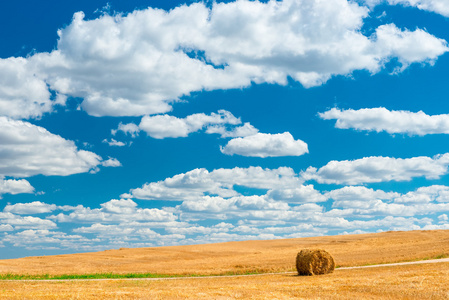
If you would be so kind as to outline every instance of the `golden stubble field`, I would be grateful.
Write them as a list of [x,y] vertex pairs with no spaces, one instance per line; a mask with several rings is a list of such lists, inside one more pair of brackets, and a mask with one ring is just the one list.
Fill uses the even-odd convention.
[[[189,246],[113,250],[91,253],[42,257],[34,257],[10,260],[0,260],[0,273],[33,274],[133,273],[186,274],[219,274],[229,272],[262,271],[271,272],[284,272],[294,270],[295,256],[301,248],[323,248],[333,255],[338,266],[351,266],[425,259],[449,255],[449,230],[432,231],[389,232],[374,234],[354,235],[263,241],[251,241]],[[387,266],[378,268],[339,270],[327,275],[308,277],[299,277],[292,274],[284,274],[240,277],[184,278],[165,280],[126,280],[72,281],[0,281],[0,298],[5,299],[302,299],[449,299],[449,263],[419,265]]]

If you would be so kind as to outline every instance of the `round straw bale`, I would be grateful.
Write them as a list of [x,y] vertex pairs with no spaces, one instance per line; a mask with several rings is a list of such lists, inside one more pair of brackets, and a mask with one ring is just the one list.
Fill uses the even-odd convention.
[[333,258],[327,251],[319,249],[302,249],[297,255],[296,260],[296,264],[298,275],[318,275],[332,273],[335,268],[335,263]]

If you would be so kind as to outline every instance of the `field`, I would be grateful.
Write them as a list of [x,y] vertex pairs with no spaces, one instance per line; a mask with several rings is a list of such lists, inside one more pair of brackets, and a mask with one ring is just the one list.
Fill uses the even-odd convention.
[[[352,266],[449,257],[449,230],[433,231],[390,232],[374,234],[338,236],[267,241],[250,241],[203,245],[153,248],[111,250],[102,252],[42,257],[34,257],[10,260],[0,260],[0,274],[50,274],[54,275],[71,274],[115,273],[119,274],[144,273],[180,275],[237,274],[269,272],[293,272],[296,253],[303,248],[324,248],[333,255],[338,266]],[[9,299],[146,299],[282,299],[347,299],[351,298],[372,299],[449,299],[449,262],[435,264],[428,264],[359,269],[338,269],[330,275],[307,277],[299,277],[292,273],[255,276],[162,279],[74,281],[0,281],[0,298]]]

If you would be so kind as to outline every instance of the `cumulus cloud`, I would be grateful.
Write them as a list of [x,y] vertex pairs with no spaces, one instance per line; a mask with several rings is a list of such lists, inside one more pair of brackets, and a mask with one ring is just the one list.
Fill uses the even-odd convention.
[[13,226],[15,230],[26,229],[47,229],[56,228],[57,224],[51,220],[47,220],[36,217],[28,216],[19,216],[14,214],[10,212],[0,212],[0,219],[1,223]]
[[[389,56],[397,57],[401,64],[396,68],[396,72],[402,71],[412,63],[421,62],[428,62],[432,65],[436,58],[449,50],[446,40],[438,39],[428,34],[426,31],[419,29],[414,30],[416,31],[402,30],[392,24],[378,26],[375,34],[377,39],[376,43],[377,43],[384,61],[386,61]],[[423,43],[421,47],[415,47],[416,43]]]
[[180,118],[166,114],[162,115],[144,116],[139,125],[133,123],[125,124],[120,123],[116,130],[111,130],[114,136],[119,130],[134,137],[138,135],[140,131],[145,131],[147,135],[157,139],[186,137],[191,133],[205,129],[205,132],[209,134],[220,134],[222,138],[234,136],[242,136],[256,133],[259,131],[247,122],[242,126],[235,126],[241,124],[240,118],[236,118],[233,114],[225,110],[219,110],[218,112],[207,115],[203,113],[192,114],[184,118]]
[[11,225],[7,224],[1,224],[0,227],[0,232],[10,231],[14,231],[14,229]]
[[[185,201],[178,207],[184,212],[194,211],[199,212],[226,213],[228,217],[234,215],[239,216],[243,213],[248,213],[242,211],[279,210],[288,210],[288,204],[283,202],[273,201],[264,196],[251,195],[253,196],[242,196],[232,197],[228,199],[224,199],[220,197],[215,197],[205,196],[200,199]],[[213,214],[210,218],[215,218]]]
[[[265,194],[260,195],[250,188],[245,195],[239,194],[227,197],[208,195],[207,191],[200,196],[186,199],[174,207],[165,207],[161,209],[144,209],[131,199],[114,199],[101,204],[99,208],[85,207],[81,205],[60,207],[39,202],[24,204],[8,205],[0,215],[2,236],[0,242],[29,249],[41,249],[49,247],[56,249],[98,250],[121,247],[143,247],[167,245],[200,243],[236,240],[286,238],[324,235],[358,231],[369,232],[388,230],[434,229],[447,227],[449,204],[447,194],[449,187],[440,185],[422,187],[404,194],[376,190],[361,186],[348,186],[322,194],[314,190],[313,186],[299,186],[297,180],[290,177],[282,178],[275,174],[289,175],[290,170],[263,170],[254,168],[252,173],[247,169],[222,169],[215,174],[205,174],[227,185],[237,182],[246,187],[258,187],[265,186],[272,189]],[[195,179],[190,175],[167,179],[163,184],[172,184],[180,188],[184,185],[194,184]],[[57,223],[72,222],[76,235],[56,230]],[[52,214],[45,220],[25,214],[46,213]],[[325,206],[319,203],[324,201],[329,201]],[[207,221],[207,225],[197,223]],[[65,212],[56,214],[59,209]],[[280,192],[285,187],[284,193]]]
[[400,158],[382,157],[366,157],[361,159],[340,161],[331,161],[327,164],[319,169],[312,167],[301,173],[303,180],[314,180],[320,183],[335,184],[347,184],[354,185],[366,183],[394,181],[409,181],[417,177],[424,177],[427,179],[437,179],[446,174],[449,163],[449,153],[441,155],[437,155],[432,158],[423,156],[404,159]]
[[343,110],[337,108],[333,108],[323,113],[319,113],[320,118],[327,120],[337,119],[335,127],[342,129],[351,129],[380,132],[385,131],[391,134],[401,133],[405,134],[422,136],[429,134],[449,134],[449,114],[432,115],[428,115],[421,111],[415,113],[408,111],[391,111],[382,107],[377,108],[368,108],[356,110],[349,109]]
[[429,203],[407,204],[390,203],[379,200],[371,200],[367,201],[349,201],[345,203],[340,201],[333,203],[332,208],[337,208],[325,213],[329,216],[353,218],[360,216],[374,217],[377,216],[406,216],[411,217],[416,216],[431,215],[436,213],[443,212],[449,208],[449,204],[445,203]]
[[2,241],[4,241],[11,244],[16,247],[24,248],[28,250],[40,250],[45,249],[54,250],[63,248],[63,249],[88,250],[101,250],[90,245],[86,247],[86,243],[91,243],[96,240],[88,239],[79,235],[70,235],[66,233],[58,231],[53,231],[46,229],[30,229],[11,234],[6,234]]
[[330,198],[336,201],[355,201],[353,200],[366,201],[373,200],[377,199],[390,200],[400,196],[400,194],[395,192],[385,192],[381,190],[376,190],[362,186],[347,186],[340,189],[333,190],[326,193],[326,197]]
[[3,211],[6,212],[10,212],[16,214],[34,214],[49,213],[57,209],[57,206],[54,204],[48,204],[38,201],[34,201],[36,202],[26,203],[19,203],[12,205],[6,205]]
[[113,247],[122,247],[126,246],[131,247],[138,247],[161,246],[168,244],[178,243],[185,238],[185,236],[176,232],[172,234],[161,234],[145,226],[145,224],[140,224],[144,226],[139,226],[134,223],[125,223],[117,225],[104,225],[100,223],[96,223],[87,227],[82,227],[74,229],[74,232],[82,234],[95,234],[96,238]]
[[291,203],[295,203],[318,202],[324,202],[329,198],[319,192],[319,191],[315,190],[313,185],[302,185],[295,188],[290,188],[276,189],[270,190],[267,194],[268,197],[276,200],[280,200]]
[[441,214],[443,215],[438,216],[438,220],[443,223],[443,222],[447,222],[449,219],[447,215],[445,214]]
[[236,125],[241,123],[240,119],[236,118],[229,111],[221,110],[216,113],[208,115],[201,113],[190,115],[185,118],[179,118],[167,115],[145,116],[143,117],[139,126],[139,129],[145,131],[150,136],[154,138],[161,139],[169,137],[173,138],[180,137],[185,137],[194,132],[201,130],[206,126],[218,124],[229,124]]
[[392,200],[401,196],[399,193],[393,192],[385,192],[381,190],[375,190],[361,186],[347,186],[340,189],[330,191],[325,194],[325,197],[333,200],[332,207],[346,208],[367,209],[373,206],[380,205],[384,205],[383,201],[391,202]]
[[260,131],[252,125],[250,123],[246,122],[241,126],[235,127],[231,130],[229,130],[224,126],[220,125],[210,126],[207,128],[206,133],[211,134],[220,134],[222,138],[226,138],[233,137],[231,138],[240,137],[244,137],[254,135],[256,134]]
[[[14,120],[4,117],[0,117],[0,176],[27,177],[39,174],[48,175],[60,175],[64,176],[79,173],[88,172],[97,168],[97,166],[102,164],[109,165],[108,161],[102,161],[101,157],[92,152],[77,149],[74,142],[65,139],[57,135],[52,134],[45,129],[27,122]],[[27,184],[21,181],[21,185]],[[118,161],[114,160],[116,165]]]
[[421,10],[437,13],[442,15],[446,17],[449,17],[449,3],[445,0],[388,0],[388,3],[392,5],[399,4],[405,6],[410,6],[415,7]]
[[105,167],[118,167],[122,166],[120,162],[117,159],[113,158],[108,158],[110,159],[101,162],[101,165]]
[[431,186],[418,188],[416,191],[409,192],[399,197],[395,198],[394,203],[416,204],[424,204],[429,203],[434,201],[438,202],[443,203],[449,202],[449,187],[440,185],[433,185]]
[[[26,58],[1,59],[0,90],[0,105],[8,103],[5,114],[12,117],[38,116],[51,109],[53,102],[64,103],[64,97],[70,96],[83,98],[82,108],[92,116],[136,116],[166,113],[172,109],[172,103],[195,91],[239,88],[262,83],[287,84],[287,78],[292,78],[306,87],[321,85],[334,76],[351,74],[354,70],[366,70],[372,73],[379,72],[388,61],[394,60],[398,62],[399,71],[414,63],[433,62],[448,50],[447,42],[419,29],[412,31],[399,29],[393,24],[380,25],[371,36],[365,36],[361,29],[369,12],[369,8],[347,0],[324,1],[287,0],[262,2],[245,0],[227,3],[214,3],[210,9],[203,3],[184,5],[168,11],[150,8],[125,15],[112,16],[105,14],[96,19],[86,21],[82,12],[76,13],[68,26],[58,31],[59,38],[57,48],[50,53],[38,53]],[[57,99],[51,100],[47,85],[57,94]],[[429,1],[420,7],[437,7]]]
[[6,59],[0,59],[0,116],[6,116],[16,118],[40,117],[45,113],[51,111],[53,103],[50,99],[50,93],[45,82],[36,76],[30,66],[30,62],[24,58],[10,58]]
[[126,144],[120,141],[118,141],[114,139],[109,140],[105,139],[101,142],[106,143],[110,146],[114,146],[121,147],[125,146]]
[[124,124],[120,122],[118,128],[116,129],[111,130],[111,134],[114,135],[116,135],[118,131],[121,131],[125,133],[126,134],[130,134],[133,138],[137,136],[139,134],[140,130],[139,126],[133,123]]
[[102,204],[101,205],[101,206],[105,212],[114,213],[119,213],[130,214],[134,212],[135,212],[137,205],[135,202],[130,199],[124,199],[116,200],[114,199],[110,201]]
[[269,189],[298,187],[301,184],[299,179],[292,169],[284,167],[272,170],[259,167],[239,168],[237,167],[232,169],[217,169],[210,172],[205,169],[195,169],[186,173],[176,175],[162,181],[147,183],[140,188],[132,189],[129,194],[124,194],[120,196],[124,198],[131,197],[139,199],[175,201],[192,200],[199,199],[207,195],[214,195],[226,198],[238,196],[241,194],[234,189],[235,185],[243,186],[249,188],[269,190]]
[[205,193],[213,194],[225,197],[233,196],[237,194],[232,188],[232,183],[221,183],[220,181],[214,180],[213,175],[207,170],[202,168],[200,169],[195,169],[184,174],[178,174],[171,178],[168,178],[162,181],[147,183],[140,188],[132,189],[129,194],[124,194],[120,197],[131,197],[139,199],[174,201],[180,201],[188,199],[196,199],[200,197]]
[[19,180],[10,179],[6,180],[2,178],[0,178],[0,198],[2,194],[10,194],[29,193],[33,193],[34,189],[28,181],[23,179]]
[[[134,139],[142,131],[152,138],[159,139],[186,137],[190,134],[202,130],[208,134],[218,134],[223,138],[248,137],[249,140],[262,139],[266,136],[272,136],[265,134],[261,134],[257,137],[259,130],[247,122],[240,126],[241,120],[228,111],[224,110],[220,110],[216,113],[212,113],[208,115],[201,113],[190,115],[184,118],[180,118],[168,115],[163,115],[143,116],[139,125],[132,123],[124,124],[120,123],[117,129],[112,130],[111,133],[115,136],[120,130],[125,134],[130,134]],[[298,146],[300,141],[295,141],[285,133],[279,137],[275,136],[270,140],[263,141],[268,145],[263,146],[267,149],[261,149],[259,151],[266,151],[268,156],[282,156],[282,151],[274,149],[268,149],[271,146],[280,148],[284,146],[290,147],[284,149],[286,153],[297,153],[298,151],[292,148]],[[109,141],[105,139],[103,142],[107,143],[112,146],[123,146],[126,144],[113,140]],[[237,142],[231,141],[231,145]],[[270,142],[276,142],[272,146]],[[252,156],[260,156],[260,153]],[[275,153],[277,150],[279,154]],[[256,136],[251,138],[250,136]]]
[[63,210],[72,211],[68,214],[60,213],[57,215],[48,217],[52,220],[60,222],[111,222],[134,221],[140,221],[169,222],[174,221],[178,218],[171,212],[155,208],[147,209],[137,208],[137,204],[133,201],[129,199],[122,199],[118,200],[114,199],[102,204],[101,203],[101,208],[91,208],[80,205],[75,207],[58,207]]
[[229,141],[226,146],[221,148],[221,152],[228,155],[238,155],[254,157],[261,157],[263,158],[268,157],[291,156],[299,156],[308,153],[308,148],[306,143],[300,140],[294,140],[293,136],[288,131],[281,134],[269,134],[259,133],[241,138],[235,138]]

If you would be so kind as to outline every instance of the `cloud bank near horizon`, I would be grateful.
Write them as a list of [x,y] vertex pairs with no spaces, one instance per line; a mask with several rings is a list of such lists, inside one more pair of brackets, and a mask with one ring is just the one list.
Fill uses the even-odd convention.
[[[49,204],[39,201],[6,205],[0,215],[2,222],[0,230],[5,233],[0,242],[28,249],[69,249],[73,251],[90,251],[121,247],[140,247],[218,242],[234,240],[288,238],[327,235],[337,232],[353,233],[376,232],[390,230],[449,229],[445,212],[449,209],[449,187],[444,185],[429,185],[403,193],[374,189],[363,186],[346,186],[325,192],[316,191],[311,183],[305,186],[299,175],[288,168],[268,169],[252,168],[219,169],[211,171],[198,169],[157,182],[147,184],[124,195],[119,199],[113,199],[95,208],[82,205],[73,206]],[[160,209],[152,208],[141,208],[143,203],[129,198],[177,201]],[[75,224],[72,234],[59,230],[60,226],[67,223]],[[237,186],[249,188],[252,193],[243,195],[233,188]],[[201,225],[205,220],[210,223]],[[436,216],[434,220],[428,216]]]

